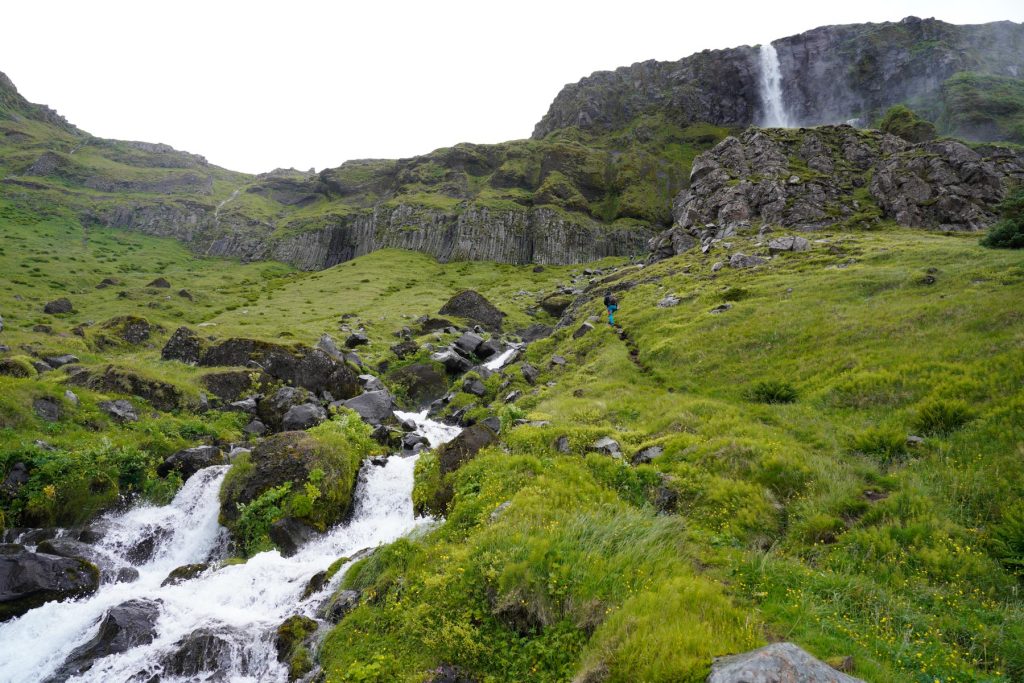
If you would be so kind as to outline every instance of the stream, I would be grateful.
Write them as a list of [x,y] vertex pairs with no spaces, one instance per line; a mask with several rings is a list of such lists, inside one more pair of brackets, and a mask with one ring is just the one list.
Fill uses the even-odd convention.
[[[118,681],[175,683],[181,681],[287,681],[287,668],[277,661],[274,637],[277,626],[295,613],[315,617],[316,608],[336,589],[344,569],[322,589],[304,600],[300,598],[311,577],[340,558],[390,542],[434,521],[429,518],[414,518],[411,497],[416,456],[392,455],[382,466],[365,462],[360,472],[351,520],[304,544],[293,557],[285,558],[276,550],[255,555],[245,563],[213,568],[176,585],[160,585],[172,570],[183,565],[226,559],[227,531],[218,524],[219,488],[229,466],[207,467],[191,477],[168,506],[144,505],[102,517],[97,523],[107,531],[95,546],[107,571],[134,566],[140,577],[132,583],[104,583],[95,594],[76,600],[47,603],[0,626],[0,681],[7,683],[38,683],[54,676],[71,652],[94,637],[107,610],[130,600],[143,599],[160,601],[154,640],[96,660],[88,671],[68,680],[109,683]],[[198,648],[214,668],[189,675],[175,675],[169,663],[195,633],[212,634],[217,644],[216,653]],[[455,437],[462,430],[430,420],[425,413],[395,413],[399,420],[413,419],[433,448]],[[149,559],[135,566],[127,557],[132,549],[154,538],[156,546]]]

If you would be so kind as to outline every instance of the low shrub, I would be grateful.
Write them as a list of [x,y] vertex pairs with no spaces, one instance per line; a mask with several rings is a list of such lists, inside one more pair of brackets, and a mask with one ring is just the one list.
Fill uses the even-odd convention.
[[749,401],[770,404],[786,404],[795,402],[798,394],[795,388],[787,382],[772,380],[757,382],[745,392],[745,396]]

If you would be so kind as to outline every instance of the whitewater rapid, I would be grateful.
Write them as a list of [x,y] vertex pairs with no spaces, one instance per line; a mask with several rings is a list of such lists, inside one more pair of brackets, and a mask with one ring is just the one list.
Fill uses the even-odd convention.
[[[276,550],[255,555],[245,563],[208,570],[196,578],[174,585],[160,586],[171,570],[180,566],[223,559],[227,538],[226,531],[218,525],[219,488],[229,466],[208,467],[191,477],[168,506],[140,506],[123,513],[106,515],[99,523],[109,530],[96,546],[110,569],[132,566],[124,555],[141,541],[151,537],[159,540],[151,560],[136,566],[140,577],[132,583],[104,584],[94,595],[74,601],[50,602],[0,626],[0,681],[7,683],[37,683],[52,675],[74,649],[94,638],[106,610],[129,600],[142,598],[161,601],[154,642],[94,661],[91,670],[71,681],[103,683],[146,679],[155,674],[165,683],[187,680],[287,681],[287,669],[278,661],[272,638],[278,625],[293,614],[314,615],[317,606],[335,590],[343,570],[326,587],[304,600],[300,598],[312,576],[328,568],[336,559],[392,541],[433,521],[413,514],[411,494],[416,456],[395,456],[389,457],[382,466],[368,462],[361,468],[352,520],[303,545],[295,555],[285,559]],[[160,662],[180,648],[180,640],[200,629],[209,629],[232,643],[230,668],[184,678],[163,674]],[[397,413],[399,420],[412,419],[433,448],[455,437],[461,430],[426,419],[426,413]]]

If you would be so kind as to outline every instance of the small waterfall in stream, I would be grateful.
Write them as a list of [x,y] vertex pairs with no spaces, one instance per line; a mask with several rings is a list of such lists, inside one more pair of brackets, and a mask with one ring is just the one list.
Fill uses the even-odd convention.
[[[108,532],[97,546],[108,570],[132,566],[125,555],[141,542],[154,538],[157,546],[149,560],[137,566],[139,578],[131,583],[103,584],[96,594],[74,601],[50,602],[0,626],[0,681],[7,683],[36,683],[52,676],[72,651],[96,636],[99,622],[110,608],[130,600],[143,598],[160,602],[154,641],[96,660],[90,670],[69,680],[102,683],[159,680],[163,683],[186,681],[286,681],[288,671],[277,659],[273,641],[275,628],[292,614],[315,616],[316,607],[336,588],[343,571],[321,590],[303,601],[302,594],[310,578],[338,559],[394,540],[433,520],[414,517],[411,496],[416,456],[388,458],[382,467],[367,463],[361,469],[352,520],[307,543],[290,559],[275,551],[260,553],[243,564],[222,566],[175,585],[160,586],[175,567],[222,558],[227,534],[218,524],[219,489],[228,466],[207,467],[190,478],[169,506],[142,506],[101,519]],[[220,656],[216,670],[183,677],[174,675],[165,666],[184,640],[203,629],[230,643],[229,654]],[[395,413],[399,420],[413,419],[433,448],[453,438],[462,430],[429,420],[424,413]]]
[[763,109],[759,125],[763,127],[776,127],[787,128],[795,125],[786,110],[782,89],[782,78],[777,51],[771,43],[761,44],[759,58],[760,74],[759,87]]

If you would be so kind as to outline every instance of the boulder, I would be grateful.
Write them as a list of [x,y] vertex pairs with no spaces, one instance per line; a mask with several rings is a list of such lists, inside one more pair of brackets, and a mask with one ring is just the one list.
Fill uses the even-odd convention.
[[68,383],[81,386],[104,392],[129,394],[147,400],[157,409],[168,411],[180,408],[185,401],[185,396],[177,386],[163,381],[142,376],[130,370],[109,365],[105,369],[102,374],[96,374],[89,370],[81,369],[70,377]]
[[96,566],[85,560],[77,558],[66,558],[28,551],[21,544],[0,545],[0,622],[22,614],[49,601],[82,596],[95,592],[99,585],[99,572]]
[[250,396],[230,403],[223,409],[229,411],[240,412],[254,415],[257,413],[259,401],[256,396]]
[[16,497],[20,491],[21,487],[28,483],[30,477],[28,465],[24,462],[19,461],[12,464],[5,477],[0,485],[0,495],[6,496],[12,499]]
[[332,337],[328,333],[323,333],[317,343],[316,348],[322,351],[336,361],[343,362],[344,358],[341,351]]
[[199,363],[203,350],[203,344],[197,334],[185,326],[176,329],[162,349],[161,356],[164,360],[175,360],[194,365]]
[[634,465],[648,464],[655,458],[659,456],[663,453],[663,446],[658,445],[648,447],[637,452],[633,457],[630,463]]
[[539,377],[539,370],[528,362],[523,362],[520,367],[521,374],[526,382],[531,385],[535,385]]
[[44,397],[33,400],[33,409],[36,415],[41,419],[48,422],[58,422],[61,417],[61,406],[59,400],[49,397]]
[[369,344],[370,340],[366,334],[362,333],[352,333],[345,341],[345,346],[350,349]]
[[560,293],[555,293],[545,297],[540,301],[540,305],[543,310],[555,318],[560,318],[572,302],[572,298]]
[[81,675],[90,670],[96,660],[110,655],[122,653],[136,646],[150,643],[156,638],[156,623],[160,613],[160,602],[146,599],[133,599],[111,608],[106,612],[94,637],[71,652],[62,664],[46,681],[64,681],[72,677]]
[[376,391],[383,390],[386,388],[382,382],[375,376],[367,374],[358,375],[358,379],[361,384],[364,391]]
[[170,288],[171,286],[168,280],[163,277],[158,277],[149,283],[145,287],[160,288]]
[[45,362],[36,360],[37,361],[32,361],[32,365],[38,374],[42,374],[53,371],[54,368]]
[[729,260],[729,266],[733,268],[740,269],[753,267],[765,263],[765,259],[756,255],[748,255],[738,252],[732,255]]
[[563,435],[558,437],[555,442],[554,446],[556,451],[563,454],[570,454],[571,450],[570,443],[568,437]]
[[113,317],[99,326],[96,332],[95,340],[99,349],[124,343],[131,345],[140,344],[148,340],[153,332],[158,329],[142,317],[131,315]]
[[309,392],[300,388],[286,386],[281,388],[272,396],[259,401],[257,409],[258,415],[261,421],[270,428],[276,431],[281,430],[286,413],[293,407],[308,403],[312,398]]
[[[39,541],[35,551],[49,555],[73,559],[82,559],[98,565],[98,561],[102,557],[93,545],[77,540],[69,536],[62,536]],[[103,578],[101,571],[101,583]]]
[[249,372],[242,370],[232,371],[216,372],[203,375],[200,379],[202,385],[214,395],[226,402],[236,401],[251,389],[252,379]]
[[443,364],[449,374],[457,375],[467,372],[473,367],[473,363],[453,348],[449,348],[431,355],[431,360]]
[[706,683],[864,683],[864,681],[839,672],[792,643],[784,642],[772,644],[762,648],[738,655],[716,658],[713,663]]
[[681,299],[674,295],[670,294],[667,295],[658,302],[657,305],[659,307],[665,308],[677,306],[681,301]]
[[441,318],[435,318],[427,316],[424,316],[416,320],[420,327],[420,334],[427,334],[431,332],[447,329],[453,327],[453,323],[449,320]]
[[770,240],[768,246],[770,254],[775,254],[785,252],[800,252],[810,250],[810,244],[808,240],[799,236],[785,236]]
[[59,298],[49,302],[44,307],[44,312],[48,314],[64,314],[73,312],[73,306],[69,299],[65,298]]
[[286,517],[276,521],[270,526],[269,535],[271,540],[279,550],[283,557],[290,557],[296,554],[301,546],[317,535],[317,531],[311,527],[290,517]]
[[390,347],[391,352],[395,354],[399,359],[403,359],[418,352],[419,346],[415,341],[407,340],[394,345]]
[[254,419],[247,424],[243,429],[243,431],[251,436],[260,437],[266,435],[268,431],[266,425],[259,420]]
[[307,403],[295,406],[292,406],[283,416],[281,425],[283,430],[290,431],[307,429],[319,424],[327,419],[327,413],[322,407],[314,403]]
[[588,446],[588,451],[611,456],[619,459],[622,455],[619,443],[610,437],[603,437]]
[[526,328],[515,331],[517,335],[525,342],[529,343],[543,339],[549,336],[554,332],[554,328],[550,326],[542,324],[533,324]]
[[277,629],[275,641],[278,662],[289,662],[295,650],[310,636],[315,633],[319,625],[315,620],[306,616],[296,614],[285,620]]
[[486,387],[480,379],[467,377],[464,381],[461,388],[463,392],[480,397],[484,396],[486,393]]
[[564,366],[567,364],[567,360],[563,356],[555,354],[551,357],[550,362],[550,366]]
[[176,585],[194,579],[210,568],[210,563],[202,563],[186,564],[173,569],[161,583],[161,587]]
[[185,636],[174,644],[174,650],[161,659],[162,675],[170,677],[176,676],[185,678],[194,677],[202,673],[232,670],[232,633],[222,629],[200,628]]
[[194,447],[180,450],[165,459],[157,468],[157,474],[161,477],[166,477],[173,471],[177,471],[181,476],[183,480],[187,480],[201,469],[209,466],[226,464],[226,459],[223,452],[218,447],[207,445]]
[[340,403],[345,407],[355,411],[361,416],[363,420],[373,425],[378,425],[392,418],[395,405],[393,396],[386,390],[367,392],[354,398]]
[[346,615],[358,606],[361,596],[360,591],[350,590],[339,590],[321,609],[321,616],[331,623],[336,624],[342,620]]
[[578,339],[582,337],[594,329],[594,325],[589,322],[584,322],[572,335],[573,339]]
[[470,460],[474,458],[481,449],[497,441],[497,434],[489,427],[482,423],[478,423],[465,429],[452,440],[438,448],[438,457],[440,465],[440,471],[442,475],[454,471]]
[[55,369],[68,365],[80,362],[79,358],[70,354],[62,354],[64,355],[52,356],[47,356],[43,358],[46,363]]
[[128,401],[124,399],[120,399],[113,401],[102,401],[98,403],[98,407],[117,422],[122,423],[133,422],[138,421],[139,417],[133,405]]
[[501,331],[502,319],[506,316],[484,297],[473,290],[463,290],[451,298],[440,310],[439,314],[456,316],[478,324],[490,331]]
[[455,348],[464,356],[470,356],[475,354],[480,345],[484,343],[484,339],[479,335],[471,331],[467,331],[460,336],[454,343]]
[[503,350],[502,344],[492,339],[484,342],[476,348],[475,355],[482,360],[486,360],[501,354]]
[[22,358],[15,357],[0,359],[0,375],[18,378],[27,378],[35,376],[37,372],[31,364]]

